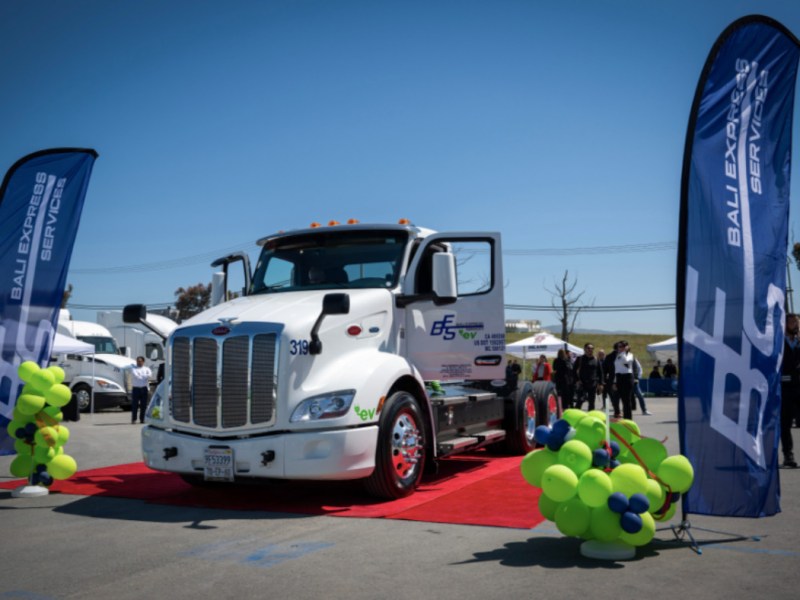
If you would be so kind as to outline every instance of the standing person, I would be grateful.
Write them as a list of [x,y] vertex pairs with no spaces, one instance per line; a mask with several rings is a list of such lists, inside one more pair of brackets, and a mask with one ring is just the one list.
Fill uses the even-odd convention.
[[654,365],[652,370],[649,375],[649,379],[660,379],[662,378],[661,374],[659,370],[658,364]]
[[605,388],[608,389],[609,397],[612,405],[614,418],[620,418],[622,415],[620,409],[619,395],[617,387],[614,383],[615,377],[615,362],[618,352],[617,348],[619,343],[616,343],[612,351],[604,358],[603,367],[605,379]]
[[539,358],[537,362],[533,367],[531,380],[534,382],[537,381],[551,381],[551,377],[552,369],[547,360],[546,356],[543,353]]
[[671,359],[667,359],[666,363],[663,369],[664,378],[669,379],[673,379],[677,377],[677,368],[673,363]]
[[603,394],[603,377],[602,358],[594,356],[594,345],[587,342],[584,346],[584,355],[577,358],[574,367],[577,383],[576,407],[581,409],[584,399],[588,402],[588,411],[595,410],[595,400],[598,393]]
[[610,387],[606,383],[607,376],[607,372],[605,364],[606,354],[604,349],[600,349],[597,354],[597,358],[601,366],[603,376],[600,383],[602,384],[601,386],[602,391],[601,393],[602,407],[605,411],[607,399],[610,397]]
[[514,365],[513,360],[509,359],[507,364],[506,371],[506,380],[509,391],[513,393],[517,390],[519,373],[518,371],[514,369]]
[[786,333],[784,341],[784,347],[782,367],[781,390],[780,437],[784,460],[783,466],[794,468],[798,466],[793,454],[793,442],[791,429],[792,421],[797,415],[800,408],[800,321],[798,315],[790,313],[786,317]]
[[621,405],[623,418],[632,420],[632,413],[634,386],[634,357],[630,350],[628,342],[623,340],[616,344],[616,355],[614,361],[614,383],[619,396],[619,402]]
[[644,395],[641,389],[639,380],[640,380],[643,372],[641,364],[637,358],[634,358],[634,389],[633,387],[634,394],[639,403],[643,415],[653,415],[647,409]]
[[561,400],[561,405],[564,410],[572,406],[573,397],[574,375],[571,363],[565,350],[559,348],[556,359],[553,361],[552,374],[552,378],[556,387],[557,394]]
[[138,356],[136,360],[136,366],[124,367],[131,371],[132,385],[131,402],[131,423],[135,425],[137,418],[137,413],[139,416],[139,422],[144,424],[144,416],[148,401],[149,381],[152,377],[152,372],[150,368],[145,365],[145,360],[143,356]]

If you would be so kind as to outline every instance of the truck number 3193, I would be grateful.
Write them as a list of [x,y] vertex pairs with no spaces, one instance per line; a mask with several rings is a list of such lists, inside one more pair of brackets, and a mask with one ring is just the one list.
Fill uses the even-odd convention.
[[289,341],[290,345],[290,355],[305,355],[309,354],[309,344],[308,340],[297,340],[293,339]]

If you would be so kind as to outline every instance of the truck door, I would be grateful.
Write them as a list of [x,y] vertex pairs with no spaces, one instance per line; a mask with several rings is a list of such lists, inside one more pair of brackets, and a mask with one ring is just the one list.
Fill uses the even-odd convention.
[[[501,245],[499,233],[457,233],[435,234],[423,240],[412,257],[403,286],[403,295],[413,300],[405,304],[406,314],[405,319],[406,353],[409,359],[418,369],[425,380],[488,380],[504,378],[505,333]],[[455,257],[457,296],[444,301],[433,293],[433,255],[448,251]]]

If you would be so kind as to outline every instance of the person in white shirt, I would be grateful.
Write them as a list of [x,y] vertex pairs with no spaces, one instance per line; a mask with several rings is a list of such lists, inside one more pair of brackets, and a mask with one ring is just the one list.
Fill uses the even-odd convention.
[[617,353],[614,364],[615,373],[614,376],[614,385],[618,392],[623,414],[623,418],[632,420],[632,413],[633,391],[635,370],[634,357],[630,350],[628,342],[623,340],[619,342],[615,346]]
[[137,418],[137,413],[139,416],[139,422],[144,424],[144,416],[148,401],[149,391],[149,381],[152,377],[152,372],[150,368],[146,366],[144,357],[140,356],[136,358],[136,366],[125,367],[131,372],[132,382],[131,405],[131,423],[135,425]]

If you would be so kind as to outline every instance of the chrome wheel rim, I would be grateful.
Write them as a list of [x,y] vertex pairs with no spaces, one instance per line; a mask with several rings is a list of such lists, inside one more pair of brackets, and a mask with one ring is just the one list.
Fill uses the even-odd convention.
[[405,412],[397,416],[392,426],[391,445],[391,460],[394,473],[403,482],[415,479],[423,456],[422,437],[417,422],[411,414]]

